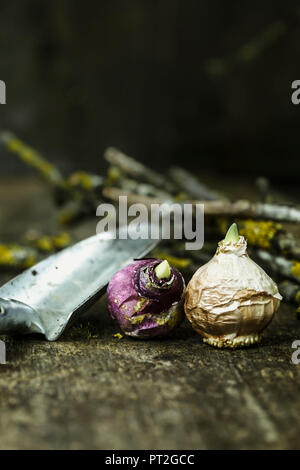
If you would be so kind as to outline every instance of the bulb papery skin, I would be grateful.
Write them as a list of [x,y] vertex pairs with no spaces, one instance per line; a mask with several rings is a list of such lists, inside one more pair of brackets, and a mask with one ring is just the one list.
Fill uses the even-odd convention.
[[111,315],[118,323],[120,327],[126,335],[143,338],[148,338],[167,335],[184,320],[184,303],[185,285],[184,280],[180,272],[171,266],[170,269],[171,273],[169,279],[158,279],[155,274],[155,267],[163,261],[157,258],[138,260],[115,273],[110,282],[107,289],[108,303],[108,307]]
[[282,298],[275,283],[247,254],[247,243],[241,235],[236,243],[230,243],[220,242],[215,255],[209,262],[198,269],[187,286],[185,304],[185,312],[194,329],[202,336],[204,342],[217,347],[228,347],[232,348],[249,345],[259,341],[263,330],[268,326],[280,304]]

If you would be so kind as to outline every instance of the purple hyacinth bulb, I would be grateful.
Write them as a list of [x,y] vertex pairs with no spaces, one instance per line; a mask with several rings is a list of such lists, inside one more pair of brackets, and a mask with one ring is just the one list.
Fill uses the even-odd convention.
[[183,305],[185,288],[185,282],[180,272],[165,261],[153,258],[139,260],[129,265],[115,273],[110,282],[107,289],[108,303],[109,310],[111,315],[119,324],[124,333],[130,336],[146,338],[157,336],[164,336],[168,334],[183,321],[184,317]]

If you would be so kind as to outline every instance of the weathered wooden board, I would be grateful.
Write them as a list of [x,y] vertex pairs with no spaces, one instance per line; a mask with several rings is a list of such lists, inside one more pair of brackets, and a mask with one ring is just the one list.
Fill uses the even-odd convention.
[[[118,331],[107,314],[104,301],[92,308],[96,319],[93,327],[75,328],[66,333],[59,342],[49,343],[39,337],[5,338],[8,364],[0,366],[0,448],[33,449],[98,449],[257,449],[300,448],[300,365],[294,365],[291,360],[293,340],[300,339],[300,322],[296,320],[294,308],[284,303],[259,346],[234,351],[218,350],[203,344],[187,322],[170,339],[145,341],[126,338],[119,340],[112,336]],[[1,185],[1,237],[18,239],[29,224],[38,224],[46,231],[53,216],[47,192],[39,185],[6,183]],[[0,276],[3,283],[10,275],[6,273]]]

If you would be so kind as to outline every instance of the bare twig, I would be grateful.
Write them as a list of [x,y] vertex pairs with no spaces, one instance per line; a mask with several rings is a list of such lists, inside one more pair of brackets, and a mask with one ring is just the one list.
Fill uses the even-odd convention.
[[288,278],[300,284],[300,261],[287,259],[282,256],[277,256],[270,253],[264,250],[256,250],[255,255],[267,268],[272,270],[275,273],[284,278]]
[[147,167],[141,163],[130,157],[126,155],[119,150],[113,147],[109,147],[104,153],[104,157],[110,164],[119,168],[127,175],[135,179],[146,182],[150,184],[158,187],[163,189],[167,192],[174,194],[179,191],[175,184],[165,178],[162,174],[158,173]]
[[212,200],[216,200],[224,197],[219,194],[219,193],[209,188],[201,182],[186,170],[180,167],[173,166],[169,171],[169,173],[174,182],[186,193],[188,197],[197,199]]
[[[253,203],[247,200],[238,200],[234,202],[223,200],[210,201],[200,200],[195,200],[193,201],[184,201],[196,204],[204,204],[205,215],[220,216],[230,216],[240,218],[246,218],[251,217],[261,219],[267,219],[292,222],[300,222],[300,210],[297,208],[283,206],[271,204]],[[117,201],[120,195],[125,195],[131,203],[138,202],[144,203],[147,206],[164,202],[158,198],[154,198],[143,196],[127,191],[120,190],[119,188],[109,187],[111,188],[104,188],[103,195],[108,198]]]
[[24,163],[33,168],[43,177],[43,179],[55,186],[62,188],[64,185],[64,179],[62,175],[58,169],[51,163],[46,160],[41,154],[34,149],[27,145],[11,133],[2,131],[0,134],[0,142],[5,145],[6,149],[10,152],[16,154]]
[[224,57],[211,59],[206,64],[206,70],[209,75],[213,77],[219,77],[224,76],[239,66],[249,64],[255,61],[265,50],[276,42],[287,30],[287,25],[281,21],[277,21],[267,26],[265,30],[253,38],[247,43],[238,48],[234,53]]
[[120,195],[121,196],[126,196],[129,205],[137,203],[141,203],[147,206],[147,207],[151,207],[152,204],[163,204],[161,203],[165,202],[158,198],[154,198],[140,195],[135,193],[132,193],[128,191],[125,191],[119,188],[113,187],[105,187],[102,192],[103,196],[106,198],[118,203]]
[[108,168],[106,186],[115,186],[120,188],[120,189],[144,196],[157,197],[162,200],[171,200],[172,196],[167,192],[148,183],[139,182],[131,178],[126,177],[117,167],[112,166]]
[[298,223],[300,222],[300,210],[296,207],[291,207],[273,204],[257,203],[253,203],[247,200],[239,200],[234,202],[224,201],[209,201],[205,202],[201,201],[197,201],[205,204],[205,213],[212,215],[221,215],[239,217],[248,218],[248,217],[260,219],[268,219],[278,221],[284,221]]

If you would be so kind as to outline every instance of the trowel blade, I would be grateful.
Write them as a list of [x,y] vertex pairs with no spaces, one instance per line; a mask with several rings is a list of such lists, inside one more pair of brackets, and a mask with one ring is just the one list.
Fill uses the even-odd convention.
[[58,338],[70,322],[76,318],[102,295],[105,291],[106,286],[114,273],[137,258],[144,257],[157,244],[159,240],[143,239],[112,239],[107,231],[105,240],[101,233],[88,238],[45,259],[16,277],[0,288],[0,333],[9,333],[19,331],[25,333],[39,332],[45,335],[46,339],[52,341]]

